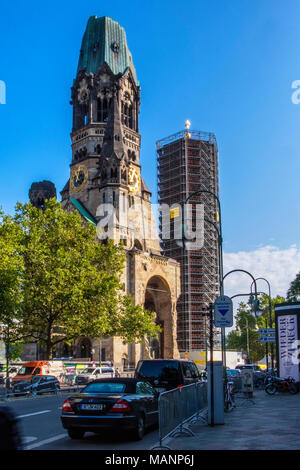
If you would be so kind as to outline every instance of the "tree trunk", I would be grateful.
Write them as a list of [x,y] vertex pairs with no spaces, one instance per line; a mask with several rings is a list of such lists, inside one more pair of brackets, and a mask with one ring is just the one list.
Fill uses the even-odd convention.
[[52,360],[53,356],[53,351],[52,334],[52,325],[49,325],[47,333],[47,335],[46,350],[47,360]]

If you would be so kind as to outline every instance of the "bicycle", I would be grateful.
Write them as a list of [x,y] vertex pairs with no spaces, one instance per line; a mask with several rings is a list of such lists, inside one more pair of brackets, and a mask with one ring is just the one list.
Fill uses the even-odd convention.
[[233,382],[227,382],[226,390],[225,391],[224,405],[224,409],[227,413],[228,412],[232,411],[234,407],[236,407],[234,396],[234,386]]

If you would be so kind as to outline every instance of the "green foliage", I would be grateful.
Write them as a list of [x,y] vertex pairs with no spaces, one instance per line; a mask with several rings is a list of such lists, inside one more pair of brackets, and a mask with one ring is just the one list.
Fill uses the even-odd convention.
[[296,277],[291,283],[287,293],[287,301],[290,302],[295,302],[299,300],[300,298],[300,274],[299,272],[296,276]]
[[[38,210],[30,204],[17,204],[15,219],[6,219],[5,226],[9,234],[14,233],[8,228],[12,225],[18,236],[12,237],[12,248],[7,254],[12,266],[17,263],[12,282],[14,288],[8,300],[3,300],[9,318],[13,318],[18,313],[22,339],[27,338],[37,341],[46,347],[48,359],[52,357],[53,350],[59,342],[71,343],[73,339],[83,335],[98,337],[117,335],[128,341],[139,340],[147,334],[154,335],[159,329],[155,326],[152,315],[140,306],[135,306],[132,298],[124,295],[123,287],[120,281],[120,277],[125,261],[125,251],[110,240],[105,244],[97,241],[96,228],[90,224],[84,224],[78,212],[70,213],[62,209],[59,203],[52,199],[47,202],[45,210]],[[0,253],[5,253],[4,242],[0,234]]]
[[[251,313],[251,307],[244,303],[240,302],[236,317],[236,330],[229,333],[227,337],[227,348],[237,350],[247,353],[249,348],[249,358],[251,362],[256,362],[262,359],[266,352],[266,345],[257,341],[259,336],[258,329],[261,328],[270,328],[269,296],[265,294],[258,296],[260,307],[262,310],[262,315],[258,317],[254,317]],[[284,297],[276,296],[275,298],[271,298],[271,315],[272,327],[275,328],[275,318],[274,307],[275,305],[286,301]],[[275,348],[277,348],[273,342],[273,346],[268,345],[267,348],[270,349],[273,347],[274,358],[276,354]]]
[[256,362],[264,357],[265,350],[265,346],[258,342],[257,319],[252,316],[250,307],[241,301],[236,316],[236,330],[229,333],[227,337],[227,348],[241,351],[248,354],[248,360],[251,362]]
[[13,218],[5,215],[1,211],[0,216],[0,336],[3,340],[6,346],[6,353],[10,359],[11,355],[9,346],[11,341],[18,341],[20,334],[20,320],[21,314],[20,307],[22,300],[22,295],[21,284],[23,273],[23,259],[20,252],[20,244],[22,237],[22,231],[19,225],[15,222]]

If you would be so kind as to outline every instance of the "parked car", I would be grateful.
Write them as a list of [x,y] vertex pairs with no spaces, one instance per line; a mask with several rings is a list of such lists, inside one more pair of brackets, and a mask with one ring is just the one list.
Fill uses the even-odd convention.
[[241,365],[237,365],[235,369],[240,369],[238,370],[247,369],[252,369],[254,371],[261,371],[260,367],[256,364],[239,364]]
[[73,439],[78,439],[83,438],[85,432],[91,432],[100,433],[108,429],[127,429],[133,431],[135,438],[139,440],[143,438],[145,430],[148,426],[157,425],[158,421],[158,394],[152,386],[146,381],[136,378],[108,378],[104,379],[99,379],[89,384],[79,393],[73,395],[64,401],[62,408],[62,412],[61,419],[63,427],[68,431],[69,436]]
[[16,384],[13,384],[12,388],[12,392],[17,395],[21,395],[31,393],[41,394],[44,393],[55,392],[60,389],[60,385],[58,380],[55,376],[46,375],[42,376],[36,376],[32,378],[24,380]]
[[75,383],[78,385],[86,384],[95,380],[99,378],[106,377],[114,377],[115,373],[114,368],[105,366],[106,367],[88,367],[78,374],[75,379]]
[[194,362],[186,360],[162,359],[156,359],[152,360],[140,360],[137,365],[135,372],[135,376],[136,378],[148,380],[158,392],[162,392],[193,383],[201,380],[201,377],[197,367]]

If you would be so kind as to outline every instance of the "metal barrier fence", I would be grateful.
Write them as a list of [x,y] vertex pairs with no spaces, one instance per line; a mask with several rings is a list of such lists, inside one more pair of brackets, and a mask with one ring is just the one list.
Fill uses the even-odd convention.
[[176,433],[193,435],[193,433],[184,426],[190,419],[198,417],[196,416],[207,407],[207,383],[196,383],[165,392],[160,394],[158,403],[159,415],[159,446],[153,448],[159,449],[163,448],[168,449],[168,446],[163,446],[162,441],[167,437],[173,435],[173,437]]

